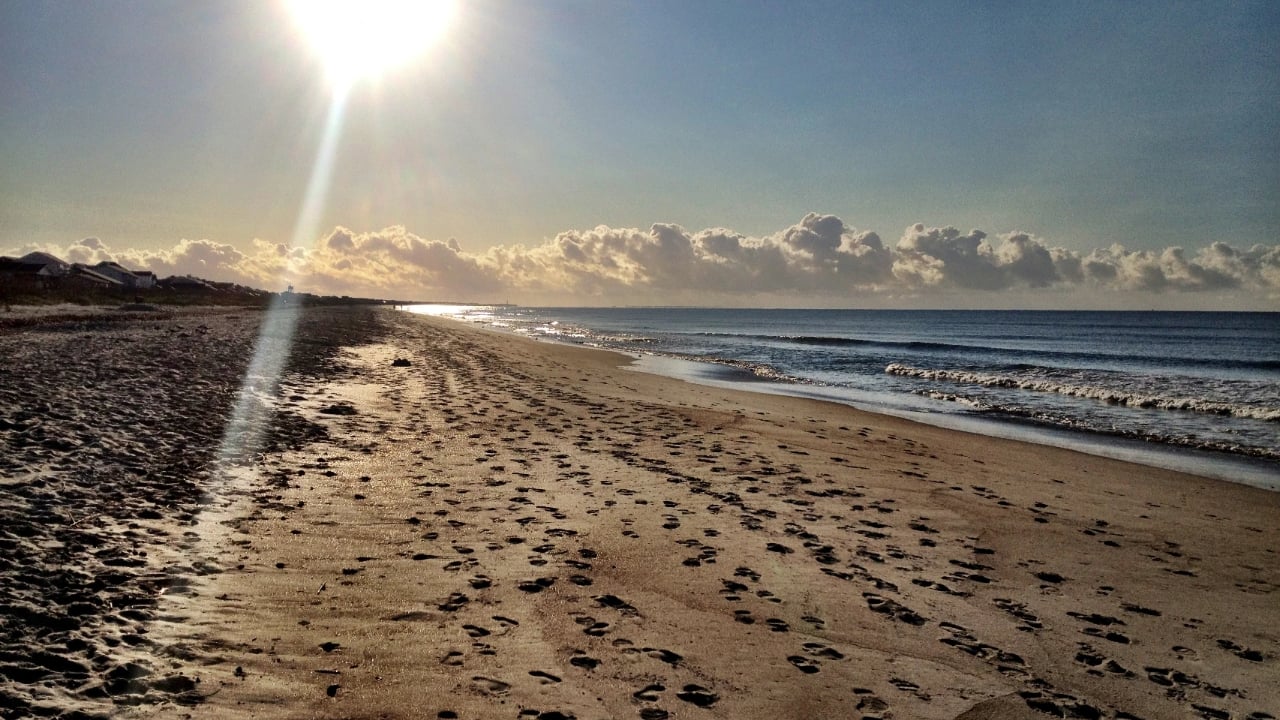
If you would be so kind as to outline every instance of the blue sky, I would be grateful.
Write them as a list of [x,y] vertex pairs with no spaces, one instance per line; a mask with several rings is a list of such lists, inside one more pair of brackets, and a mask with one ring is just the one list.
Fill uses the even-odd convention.
[[[754,238],[776,233],[813,211],[838,215],[850,229],[875,231],[890,245],[913,223],[998,234],[1022,231],[1079,254],[1120,243],[1133,250],[1274,244],[1280,211],[1280,3],[501,2],[462,2],[448,36],[416,64],[354,90],[347,105],[333,185],[320,225],[369,232],[397,224],[430,241],[453,239],[475,254],[497,244],[534,246],[567,231],[676,223],[690,230],[725,227]],[[206,239],[244,249],[254,239],[287,242],[311,169],[329,97],[315,54],[298,36],[284,8],[269,3],[217,2],[44,3],[0,1],[0,248],[100,238],[114,248],[159,251],[182,239]]]

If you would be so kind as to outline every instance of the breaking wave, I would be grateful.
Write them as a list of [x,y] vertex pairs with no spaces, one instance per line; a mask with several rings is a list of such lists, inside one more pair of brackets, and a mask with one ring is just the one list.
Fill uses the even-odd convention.
[[1280,449],[1202,438],[1191,435],[1175,434],[1150,430],[1101,427],[1085,420],[1019,406],[994,404],[960,394],[947,393],[934,390],[918,390],[915,394],[933,399],[967,406],[976,412],[1018,419],[1045,426],[1100,434],[1194,449],[1228,453],[1266,459],[1280,459]]
[[1121,390],[1096,386],[1063,384],[1055,381],[1010,375],[990,374],[956,370],[932,370],[895,363],[887,366],[884,371],[890,375],[989,387],[1028,390],[1096,400],[1110,404],[1146,409],[1174,410],[1253,419],[1271,422],[1280,422],[1280,408],[1246,405],[1209,400],[1201,398],[1132,393]]
[[701,332],[698,336],[791,344],[816,347],[878,348],[892,350],[953,352],[965,354],[974,353],[986,356],[995,353],[1008,353],[1026,357],[1063,360],[1088,361],[1102,360],[1131,362],[1147,362],[1160,366],[1176,365],[1198,367],[1244,369],[1262,371],[1280,371],[1280,361],[1264,359],[1257,360],[1238,358],[1211,358],[1168,356],[1125,355],[1091,352],[1014,348],[991,345],[928,341],[903,341],[875,340],[836,336],[764,334],[743,334],[719,332]]

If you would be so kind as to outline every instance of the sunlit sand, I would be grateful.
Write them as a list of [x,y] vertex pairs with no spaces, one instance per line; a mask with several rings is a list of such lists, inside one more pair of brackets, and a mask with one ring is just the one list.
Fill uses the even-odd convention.
[[390,336],[342,355],[340,378],[293,389],[299,413],[328,429],[328,438],[294,452],[269,454],[255,469],[273,490],[244,503],[228,537],[205,549],[225,572],[208,577],[183,605],[174,639],[213,662],[197,670],[208,701],[190,710],[197,717],[385,716],[390,717],[1042,717],[1173,717],[1198,705],[1246,716],[1280,702],[1270,681],[1277,504],[1275,493],[1045,448],[922,426],[831,404],[719,390],[626,371],[621,356],[522,340],[443,321],[396,314]]

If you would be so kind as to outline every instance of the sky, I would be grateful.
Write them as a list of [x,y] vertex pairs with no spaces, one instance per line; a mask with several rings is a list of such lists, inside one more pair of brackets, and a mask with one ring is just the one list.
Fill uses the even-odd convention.
[[[409,299],[580,305],[665,304],[870,307],[1280,308],[1280,2],[928,3],[924,2],[460,0],[440,37],[410,62],[337,93],[326,68],[326,50],[310,43],[284,2],[42,2],[0,1],[0,254],[40,249],[77,261],[117,260],[129,266],[279,289],[289,282],[315,292]],[[333,150],[321,201],[303,212],[328,128]]]

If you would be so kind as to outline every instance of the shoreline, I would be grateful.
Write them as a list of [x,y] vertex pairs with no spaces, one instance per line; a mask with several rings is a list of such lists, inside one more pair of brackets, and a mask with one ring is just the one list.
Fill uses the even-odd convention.
[[820,385],[815,392],[805,392],[812,386],[767,380],[724,380],[711,377],[699,377],[696,372],[682,373],[676,370],[645,369],[644,365],[661,364],[671,361],[701,365],[719,365],[714,362],[655,355],[631,355],[637,362],[635,369],[675,379],[729,389],[817,400],[845,405],[868,413],[891,416],[944,429],[1067,450],[1153,468],[1182,472],[1206,478],[1280,492],[1280,463],[1265,459],[1216,451],[1155,443],[1139,439],[1007,421],[996,418],[900,410],[822,392]]
[[[305,310],[274,405],[272,443],[228,475],[211,464],[260,317],[176,318],[0,333],[0,342],[41,385],[40,425],[0,426],[9,461],[40,467],[42,482],[21,486],[54,514],[35,525],[14,503],[16,485],[6,486],[0,536],[21,562],[3,566],[5,645],[0,665],[0,697],[18,716],[240,718],[737,718],[976,718],[1228,716],[1256,720],[1280,714],[1275,598],[1280,589],[1280,496],[1260,489],[1045,447],[946,430],[830,402],[708,387],[626,369],[619,353],[543,342],[388,310]],[[101,464],[161,473],[169,442],[191,466],[157,487],[123,475],[74,487],[86,449],[30,446],[32,427],[64,434],[86,426],[106,437],[154,446],[146,455],[122,456],[104,445]],[[66,373],[100,369],[171,395],[172,420],[121,424],[117,409],[86,396]],[[129,559],[94,602],[72,597],[101,560]],[[213,405],[182,403],[195,377],[223,383]],[[77,618],[75,631],[43,629],[44,618]],[[87,503],[99,503],[111,517],[82,521]],[[184,500],[153,497],[180,479]],[[18,532],[53,530],[61,547]],[[28,587],[32,571],[50,576],[48,588]],[[98,603],[88,616],[70,612],[74,602]]]
[[[624,369],[621,354],[520,339],[447,321],[399,315],[381,342],[344,351],[344,378],[294,388],[307,418],[325,425],[328,438],[296,452],[271,455],[256,467],[263,478],[276,478],[270,502],[230,523],[231,541],[215,549],[222,572],[183,605],[182,643],[218,650],[203,683],[218,690],[192,717],[345,717],[354,712],[392,717],[917,717],[921,718],[1162,717],[1222,711],[1241,718],[1274,716],[1280,696],[1272,684],[1280,641],[1273,631],[1280,497],[1259,489],[1050,448],[945,430],[831,403],[693,385]],[[354,411],[325,417],[318,410],[336,403]]]
[[[753,375],[733,359],[707,359],[639,350],[605,347],[556,337],[516,332],[505,327],[445,314],[445,318],[501,334],[575,347],[584,347],[616,352],[632,359],[636,369],[679,380],[728,389],[833,402],[871,413],[891,416],[941,428],[1068,450],[1160,469],[1186,472],[1208,478],[1280,492],[1280,460],[1217,449],[1193,447],[1128,436],[1046,425],[1033,421],[970,414],[962,411],[948,413],[899,407],[844,389],[819,383],[811,384]],[[432,315],[406,308],[409,313]]]

